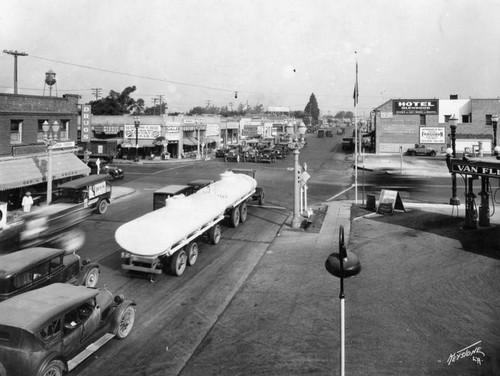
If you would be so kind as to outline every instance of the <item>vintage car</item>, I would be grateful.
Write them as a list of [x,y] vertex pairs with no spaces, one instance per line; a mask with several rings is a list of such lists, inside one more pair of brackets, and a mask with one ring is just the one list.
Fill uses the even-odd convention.
[[103,161],[98,163],[98,161],[94,159],[90,159],[87,164],[91,170],[90,174],[103,174],[111,176],[112,180],[118,180],[124,178],[124,174],[123,169],[116,166],[109,165],[107,162]]
[[222,147],[218,149],[216,149],[215,153],[215,157],[220,158],[224,158],[229,149],[229,147]]
[[273,148],[276,158],[279,159],[285,159],[286,154],[282,146],[277,145]]
[[42,288],[21,294],[0,303],[0,375],[15,376],[62,376],[64,372],[70,371],[114,337],[121,339],[126,338],[131,331],[135,320],[135,303],[126,299],[121,295],[114,295],[106,289],[101,290],[61,283],[55,283]]
[[16,295],[45,286],[49,284],[58,282],[75,284],[93,288],[96,287],[99,277],[100,269],[99,265],[95,263],[91,263],[89,259],[83,259],[75,253],[68,254],[65,250],[50,248],[36,247],[34,248],[29,248],[0,256],[0,301],[8,299]]
[[272,163],[276,162],[276,154],[274,150],[275,149],[267,148],[262,150],[257,158],[258,162]]
[[79,206],[93,209],[100,214],[104,214],[107,210],[107,208],[111,201],[111,196],[112,188],[109,182],[112,178],[107,174],[105,175],[91,175],[70,181],[59,186],[54,191],[53,204],[62,203],[67,203],[75,205],[75,208]]
[[415,144],[415,147],[411,148],[407,148],[406,155],[413,156],[421,155],[426,156],[430,156],[434,157],[436,155],[436,151],[434,149],[426,147],[426,145],[422,144]]

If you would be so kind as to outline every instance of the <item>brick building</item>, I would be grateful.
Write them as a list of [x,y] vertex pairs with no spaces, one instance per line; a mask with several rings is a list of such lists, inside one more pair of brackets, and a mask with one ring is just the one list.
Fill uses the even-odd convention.
[[377,153],[399,153],[400,150],[405,151],[416,144],[423,144],[440,152],[444,152],[451,145],[450,135],[449,118],[454,115],[458,120],[456,135],[456,151],[462,153],[466,147],[472,152],[478,150],[480,142],[484,154],[491,154],[493,143],[493,128],[492,115],[500,113],[500,99],[459,99],[455,96],[450,96],[450,99],[392,99],[378,107],[371,114],[371,121],[375,130],[375,149]]
[[[0,203],[8,203],[9,209],[18,207],[25,191],[30,190],[34,197],[45,199],[47,176],[49,160],[48,149],[45,141],[50,137],[52,144],[52,156],[50,160],[54,184],[80,176],[88,175],[90,170],[75,154],[75,146],[78,134],[79,96],[71,95],[63,95],[63,97],[51,97],[0,93]],[[44,131],[48,128],[48,134]]]

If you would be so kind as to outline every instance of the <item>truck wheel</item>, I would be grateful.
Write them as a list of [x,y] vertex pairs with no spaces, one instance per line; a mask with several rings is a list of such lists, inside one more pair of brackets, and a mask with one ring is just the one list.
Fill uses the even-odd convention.
[[436,152],[435,151],[431,151],[430,154],[430,156],[434,157],[436,154]]
[[242,202],[239,207],[240,207],[240,222],[243,223],[246,221],[247,217],[247,207],[246,202]]
[[185,251],[187,255],[187,265],[191,266],[195,264],[199,255],[198,246],[196,242],[191,242],[185,247]]
[[99,202],[97,209],[99,214],[103,214],[107,211],[108,205],[107,201],[105,200],[103,200]]
[[410,151],[409,154],[411,156],[416,156],[416,152],[414,151]]
[[41,376],[62,376],[65,369],[63,362],[59,360],[52,360],[43,368],[39,374]]
[[259,190],[259,197],[258,199],[259,205],[263,205],[265,201],[265,194],[263,189],[261,187]]
[[182,249],[181,249],[175,253],[171,256],[169,268],[170,275],[171,274],[175,276],[181,276],[184,272],[186,267],[187,257],[186,252]]
[[236,228],[238,225],[240,221],[240,211],[238,206],[236,207],[235,207],[231,210],[230,219],[230,223],[233,228]]
[[120,313],[117,321],[116,334],[117,339],[123,339],[127,337],[130,333],[134,324],[135,320],[135,311],[133,307],[129,305]]
[[209,229],[209,240],[215,245],[219,243],[221,239],[221,228],[219,224],[216,224]]
[[96,288],[99,277],[99,269],[96,267],[90,269],[86,275],[84,282],[84,286],[90,288]]

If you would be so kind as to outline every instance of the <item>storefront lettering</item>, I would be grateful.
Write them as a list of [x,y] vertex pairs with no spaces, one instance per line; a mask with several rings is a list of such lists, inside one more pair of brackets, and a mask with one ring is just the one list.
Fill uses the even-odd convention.
[[463,173],[471,175],[479,175],[493,177],[500,177],[500,168],[485,166],[479,166],[465,165],[456,163],[452,163],[452,171],[454,172]]

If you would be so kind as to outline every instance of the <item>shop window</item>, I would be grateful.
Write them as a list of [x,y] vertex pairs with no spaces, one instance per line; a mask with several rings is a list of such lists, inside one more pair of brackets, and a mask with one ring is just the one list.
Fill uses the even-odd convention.
[[420,115],[420,125],[426,125],[426,116],[424,115]]
[[11,143],[18,143],[22,142],[22,120],[11,120],[10,131],[10,139]]
[[490,125],[494,124],[492,122],[492,116],[491,114],[487,114],[486,116],[485,123],[486,121],[486,125]]

